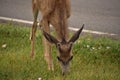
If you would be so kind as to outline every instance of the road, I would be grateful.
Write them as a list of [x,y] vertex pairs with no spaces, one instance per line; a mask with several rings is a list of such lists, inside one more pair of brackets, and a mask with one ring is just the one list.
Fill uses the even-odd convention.
[[[83,23],[85,24],[85,29],[90,30],[103,32],[112,33],[119,35],[120,35],[120,0],[71,0],[72,14],[70,18],[69,19],[69,26],[80,28]],[[31,4],[31,0],[0,0],[0,16],[12,18],[22,19],[24,20],[28,20],[32,21],[33,20],[32,13]]]

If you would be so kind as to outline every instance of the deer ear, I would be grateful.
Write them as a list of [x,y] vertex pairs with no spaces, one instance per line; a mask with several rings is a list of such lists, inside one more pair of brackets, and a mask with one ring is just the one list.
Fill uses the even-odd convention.
[[58,42],[58,40],[51,35],[44,31],[43,30],[43,34],[46,39],[51,43],[57,44]]
[[82,31],[84,27],[84,23],[81,28],[73,35],[69,41],[69,42],[73,42],[73,43],[78,39],[80,34]]

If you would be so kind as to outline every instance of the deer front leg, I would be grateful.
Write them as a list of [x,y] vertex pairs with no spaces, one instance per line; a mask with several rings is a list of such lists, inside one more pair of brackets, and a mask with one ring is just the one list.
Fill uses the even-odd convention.
[[31,46],[31,55],[29,56],[33,57],[34,55],[34,46],[35,38],[35,34],[37,27],[37,20],[38,14],[38,10],[35,4],[36,3],[32,3],[33,12],[34,20],[32,27],[31,36],[30,34]]
[[30,36],[31,44],[31,55],[30,55],[33,59],[34,55],[34,48],[35,38],[35,34],[37,26],[37,22],[34,22],[32,28],[32,32]]
[[[51,45],[42,34],[42,39],[44,50],[44,57],[48,65],[48,70],[54,70],[52,59],[51,50]],[[49,24],[47,18],[43,18],[41,22],[41,24],[42,28],[45,32],[50,33],[50,29]]]

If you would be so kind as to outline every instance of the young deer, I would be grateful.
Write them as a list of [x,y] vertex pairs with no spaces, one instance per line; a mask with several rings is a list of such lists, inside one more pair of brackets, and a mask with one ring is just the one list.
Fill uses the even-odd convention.
[[[80,33],[81,33],[84,26],[84,24],[81,29],[76,32],[72,37],[71,39],[68,39],[68,25],[67,20],[70,16],[70,0],[32,0],[32,6],[33,10],[34,20],[32,28],[32,33],[30,39],[31,37],[31,55],[33,58],[34,54],[34,46],[35,34],[37,26],[37,19],[39,11],[40,11],[42,15],[42,19],[40,23],[41,28],[42,26],[42,31],[44,36],[41,38],[43,38],[44,52],[44,56],[46,61],[48,65],[48,69],[50,70],[51,68],[52,70],[54,69],[53,66],[51,52],[51,46],[50,42],[51,43],[55,44],[58,51],[58,55],[57,58],[61,65],[62,72],[63,74],[68,71],[69,66],[69,62],[71,61],[73,57],[72,53],[71,49],[72,51],[72,46],[75,41],[79,38]],[[50,34],[50,26],[49,28],[50,23],[54,27],[57,34],[57,39],[55,38],[51,35]]]

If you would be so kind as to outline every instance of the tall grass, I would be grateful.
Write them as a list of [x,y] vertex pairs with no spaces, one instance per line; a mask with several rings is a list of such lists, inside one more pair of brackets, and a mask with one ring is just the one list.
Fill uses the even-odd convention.
[[61,71],[59,65],[59,64],[56,58],[56,50],[54,45],[52,49],[53,50],[52,53],[55,71],[48,71],[46,62],[44,60],[42,43],[41,42],[41,32],[38,30],[36,34],[35,53],[36,53],[34,59],[31,59],[30,56],[30,39],[29,41],[30,28],[23,27],[21,26],[17,26],[10,24],[0,24],[0,80],[37,80],[38,78],[42,78],[42,80],[120,80],[120,40],[114,40],[109,38],[103,37],[97,38],[93,38],[93,37],[88,35],[86,36],[81,36],[80,38],[74,45],[73,51],[74,57],[71,63],[70,72],[64,76],[61,75]]

